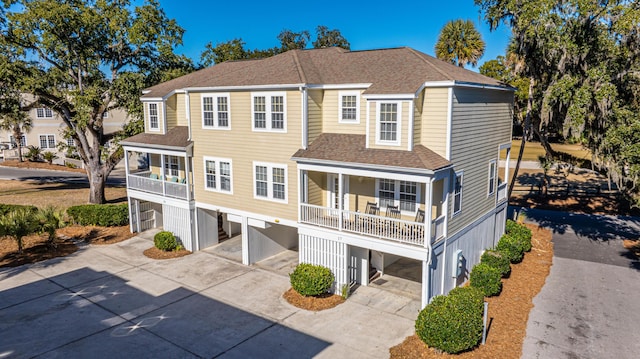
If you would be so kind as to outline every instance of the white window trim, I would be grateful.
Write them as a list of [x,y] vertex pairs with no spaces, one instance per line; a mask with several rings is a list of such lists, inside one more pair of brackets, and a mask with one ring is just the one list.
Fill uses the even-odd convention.
[[[40,108],[36,108],[36,118],[41,119],[49,119],[54,118],[53,112],[54,111],[46,107],[42,107]],[[41,117],[39,114],[39,110],[42,110],[43,114]],[[47,116],[47,111],[49,112],[50,116]]]
[[164,164],[166,167],[168,163],[170,165],[169,157],[175,157],[177,160],[177,166],[178,166],[177,170],[178,174],[175,176],[171,174],[167,174],[167,170],[171,172],[171,166],[163,168],[163,173],[166,181],[169,177],[180,177],[180,173],[182,170],[182,162],[180,161],[181,157],[180,156],[170,155],[162,155],[165,156],[164,160]]
[[[339,91],[338,96],[338,122],[342,124],[360,124],[360,91]],[[345,120],[342,118],[343,112],[342,114],[343,105],[342,96],[356,96],[356,120]]]
[[[463,204],[464,182],[464,171],[460,171],[455,173],[453,180],[454,180],[453,186],[452,205],[452,212],[453,210],[452,216],[456,216],[462,212]],[[460,177],[460,184],[461,182],[460,191],[460,207],[457,212],[455,209],[455,199],[456,193],[455,195],[456,188],[455,183],[458,176]]]
[[[160,108],[161,106],[159,102],[154,102],[150,103],[147,103],[146,110],[146,116],[147,118],[149,131],[160,131]],[[156,127],[152,127],[151,119],[151,115],[150,111],[151,105],[156,105],[156,111],[157,125]]]
[[[224,158],[204,156],[203,159],[203,169],[204,185],[204,189],[207,191],[233,195],[233,165],[232,160],[228,158]],[[220,177],[221,179],[220,162],[228,162],[229,164],[230,176],[230,190],[222,190],[220,184],[221,184]],[[217,188],[211,188],[207,187],[207,181],[206,162],[209,161],[215,161],[215,179]]]
[[[281,92],[251,92],[251,121],[252,131],[257,132],[268,132],[287,133],[287,95],[285,91]],[[283,96],[283,129],[272,129],[272,111],[271,113],[272,97],[275,96]],[[265,108],[266,124],[266,128],[255,128],[255,119],[254,115],[255,108],[254,104],[255,100],[255,97],[265,97]]]
[[[376,144],[378,145],[401,146],[402,128],[402,101],[376,101]],[[380,135],[380,119],[381,105],[383,104],[397,104],[397,121],[396,136],[396,140],[394,141],[381,140]]]
[[[287,204],[288,202],[288,193],[289,189],[288,176],[288,168],[286,164],[269,163],[265,162],[260,162],[254,161],[252,165],[253,167],[252,171],[253,173],[253,196],[255,199],[268,201]],[[273,197],[273,168],[280,168],[284,169],[284,175],[285,197],[284,199],[278,199]],[[267,197],[258,196],[256,193],[257,192],[256,179],[256,166],[262,166],[267,167]]]
[[[411,211],[401,210],[401,215],[415,215],[420,206],[422,200],[421,197],[421,183],[419,182],[402,180],[388,179],[395,181],[394,188],[394,205],[400,207],[400,182],[403,181],[408,182],[412,182],[416,184],[416,211]],[[380,187],[379,185],[380,179],[376,177],[375,184],[375,190],[376,202],[380,205],[381,214],[387,208],[381,206],[381,202],[379,194],[380,192]]]
[[[231,130],[231,110],[230,93],[202,93],[201,96],[201,107],[202,129]],[[218,99],[223,97],[227,99],[227,108],[228,122],[228,126],[219,126],[218,123],[219,121],[217,103]],[[205,125],[204,118],[204,98],[208,98],[208,97],[212,98],[213,112],[213,126]]]
[[[488,170],[487,195],[487,197],[489,197],[494,194],[496,193],[497,182],[496,181],[498,169],[497,166],[497,162],[495,159],[489,161]],[[492,172],[492,164],[494,169]],[[493,187],[492,185],[493,182]]]
[[[40,134],[38,137],[38,143],[42,149],[56,149],[56,143],[55,134]],[[52,147],[49,146],[49,136],[52,136],[53,138],[54,146]],[[46,147],[42,147],[42,137],[45,137],[45,141],[47,145]]]

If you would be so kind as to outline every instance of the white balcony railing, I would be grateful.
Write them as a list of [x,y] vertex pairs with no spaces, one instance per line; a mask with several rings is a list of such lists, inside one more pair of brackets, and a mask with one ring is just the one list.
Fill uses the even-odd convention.
[[188,199],[188,188],[187,184],[166,181],[159,179],[150,178],[151,173],[148,171],[140,172],[128,175],[128,188],[145,192],[162,195],[169,197],[181,199]]
[[431,233],[432,235],[432,239],[434,242],[443,238],[444,238],[445,219],[445,215],[441,215],[441,216],[432,221],[432,229]]
[[[397,241],[403,243],[422,246],[424,243],[424,223],[391,218],[344,210],[342,211],[330,208],[307,204],[301,204],[301,222],[314,225],[358,234],[388,240]],[[443,227],[444,222],[438,228]]]
[[505,200],[507,197],[507,184],[506,182],[498,185],[497,192],[497,200],[500,201]]

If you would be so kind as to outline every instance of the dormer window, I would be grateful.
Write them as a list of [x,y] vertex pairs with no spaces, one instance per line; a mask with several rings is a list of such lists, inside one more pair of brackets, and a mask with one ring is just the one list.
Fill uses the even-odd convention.
[[401,102],[388,102],[378,102],[377,107],[376,134],[376,143],[388,145],[400,145],[400,130],[401,108]]
[[156,103],[149,103],[148,106],[149,128],[151,130],[159,130],[159,123],[158,108],[158,104]]
[[359,107],[359,92],[348,92],[339,92],[339,123],[349,123],[356,124],[360,122]]

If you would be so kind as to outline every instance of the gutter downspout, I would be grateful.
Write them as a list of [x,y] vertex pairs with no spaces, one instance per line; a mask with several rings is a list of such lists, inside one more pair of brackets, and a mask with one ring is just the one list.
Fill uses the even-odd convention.
[[[433,237],[433,233],[429,230],[429,234],[429,238],[425,238],[425,243],[427,243],[428,255],[427,265],[430,266],[432,262],[432,249],[431,238]],[[429,189],[428,200],[429,206],[432,206],[433,194],[433,184],[435,180],[435,177],[431,177],[429,184]],[[426,223],[428,220],[429,229],[432,229],[431,228],[432,221],[430,217],[432,216],[431,210],[428,210],[429,214],[430,214],[429,218],[424,218]],[[427,232],[425,229],[425,233]]]
[[188,140],[191,141],[192,139],[191,119],[190,116],[190,99],[189,92],[185,90],[185,114],[188,126]]
[[301,91],[302,101],[301,100],[302,108],[302,149],[306,150],[308,147],[309,136],[308,131],[308,102],[307,87],[302,86],[298,89]]

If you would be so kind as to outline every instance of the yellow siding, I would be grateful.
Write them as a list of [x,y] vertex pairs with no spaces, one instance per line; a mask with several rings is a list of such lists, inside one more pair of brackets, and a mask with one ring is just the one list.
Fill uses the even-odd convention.
[[311,144],[323,131],[323,96],[324,90],[309,90],[307,94],[308,94],[308,140]]
[[[194,143],[194,173],[195,197],[197,201],[245,211],[270,215],[275,219],[297,220],[298,186],[298,176],[295,163],[289,159],[301,147],[301,97],[299,91],[286,91],[287,112],[286,117],[287,132],[252,132],[251,103],[251,92],[230,92],[231,131],[223,130],[203,130],[200,105],[201,93],[190,93],[190,102],[192,122],[192,136]],[[253,161],[287,165],[287,204],[254,198]],[[232,159],[232,177],[233,195],[208,191],[204,190],[204,156]]]
[[176,98],[176,106],[175,108],[177,120],[176,123],[177,126],[188,126],[188,122],[186,117],[185,94],[178,94],[174,95]]
[[420,130],[420,141],[416,140],[415,144],[419,143],[432,150],[442,156],[446,157],[447,118],[448,108],[448,88],[427,88],[424,95],[423,110],[421,116],[421,127],[415,127]]
[[177,110],[177,95],[174,95],[165,101],[166,109],[166,118],[167,130],[171,129],[177,126],[178,119]]
[[[386,145],[376,144],[376,139],[377,135],[376,128],[378,102],[386,102],[384,101],[370,101],[369,106],[369,147],[379,149],[404,150],[408,150],[408,134],[411,130],[409,129],[410,105],[409,101],[401,101],[399,108],[401,109],[400,120],[398,126],[398,135],[400,139],[399,145]],[[395,102],[395,100],[391,100],[388,102]]]
[[[340,123],[339,104],[340,99],[339,95],[341,91],[337,90],[324,90],[323,109],[323,133],[330,133],[354,134],[365,135],[365,128],[366,104],[366,100],[360,96],[359,110],[360,114],[359,123]],[[355,90],[353,91],[346,91],[349,92],[356,92]],[[356,91],[361,93],[363,91]]]
[[326,190],[326,174],[319,172],[308,172],[308,203],[314,205],[325,206]]

